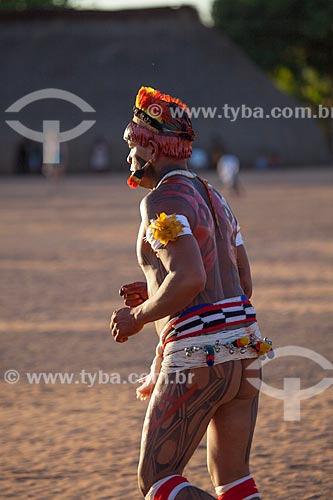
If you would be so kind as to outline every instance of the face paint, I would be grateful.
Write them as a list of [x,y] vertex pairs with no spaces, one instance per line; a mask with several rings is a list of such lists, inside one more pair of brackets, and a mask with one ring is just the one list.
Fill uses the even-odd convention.
[[136,155],[135,155],[133,159],[139,164],[140,168],[131,173],[131,174],[127,181],[127,184],[130,188],[135,189],[139,186],[144,175],[145,171],[144,169],[149,165],[151,164],[151,160],[146,161],[142,158]]

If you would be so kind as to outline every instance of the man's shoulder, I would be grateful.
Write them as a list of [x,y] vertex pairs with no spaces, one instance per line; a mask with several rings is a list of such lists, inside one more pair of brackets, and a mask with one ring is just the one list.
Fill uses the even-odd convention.
[[143,211],[147,211],[149,208],[151,206],[161,199],[160,194],[157,193],[157,190],[152,190],[145,195],[141,201],[140,206],[141,212]]
[[143,198],[142,202],[146,204],[158,202],[162,200],[167,200],[171,198],[174,199],[182,199],[183,195],[180,184],[176,183],[166,183],[159,186],[151,191]]
[[151,218],[152,216],[163,212],[169,214],[175,213],[182,214],[188,217],[192,216],[195,204],[181,189],[180,184],[176,183],[172,186],[172,189],[165,183],[147,194],[142,200],[141,203],[140,208],[142,216]]

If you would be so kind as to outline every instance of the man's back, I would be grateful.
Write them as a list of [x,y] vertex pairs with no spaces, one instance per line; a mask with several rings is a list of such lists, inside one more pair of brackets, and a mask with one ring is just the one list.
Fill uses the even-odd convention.
[[[235,241],[237,230],[237,221],[225,199],[210,186],[206,185],[196,177],[192,179],[181,175],[175,175],[163,181],[161,185],[146,196],[141,205],[141,211],[143,223],[139,233],[138,242],[138,256],[140,264],[148,280],[149,293],[154,294],[163,281],[167,273],[158,256],[159,252],[163,252],[163,248],[155,252],[148,243],[144,240],[144,236],[151,220],[156,218],[160,213],[184,215],[189,222],[192,233],[198,244],[202,258],[207,277],[205,289],[197,295],[187,307],[199,304],[212,302],[242,294],[237,267],[237,253]],[[159,330],[172,318],[168,316],[159,322]],[[191,272],[191,255],[188,255],[188,272]]]

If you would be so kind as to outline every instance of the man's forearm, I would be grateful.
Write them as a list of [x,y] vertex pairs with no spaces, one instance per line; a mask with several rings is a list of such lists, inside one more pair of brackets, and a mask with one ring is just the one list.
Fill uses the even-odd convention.
[[203,290],[205,283],[203,277],[194,275],[170,272],[165,278],[161,285],[156,293],[142,304],[133,309],[134,317],[140,322],[147,323],[155,321],[167,316],[175,314],[189,305],[198,294]]

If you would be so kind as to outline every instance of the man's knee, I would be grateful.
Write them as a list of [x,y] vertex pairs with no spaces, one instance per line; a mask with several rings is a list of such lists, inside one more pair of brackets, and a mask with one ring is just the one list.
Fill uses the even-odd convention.
[[148,492],[154,481],[150,473],[145,473],[145,471],[142,466],[142,464],[139,464],[138,473],[138,485],[141,492],[144,497],[145,497]]

